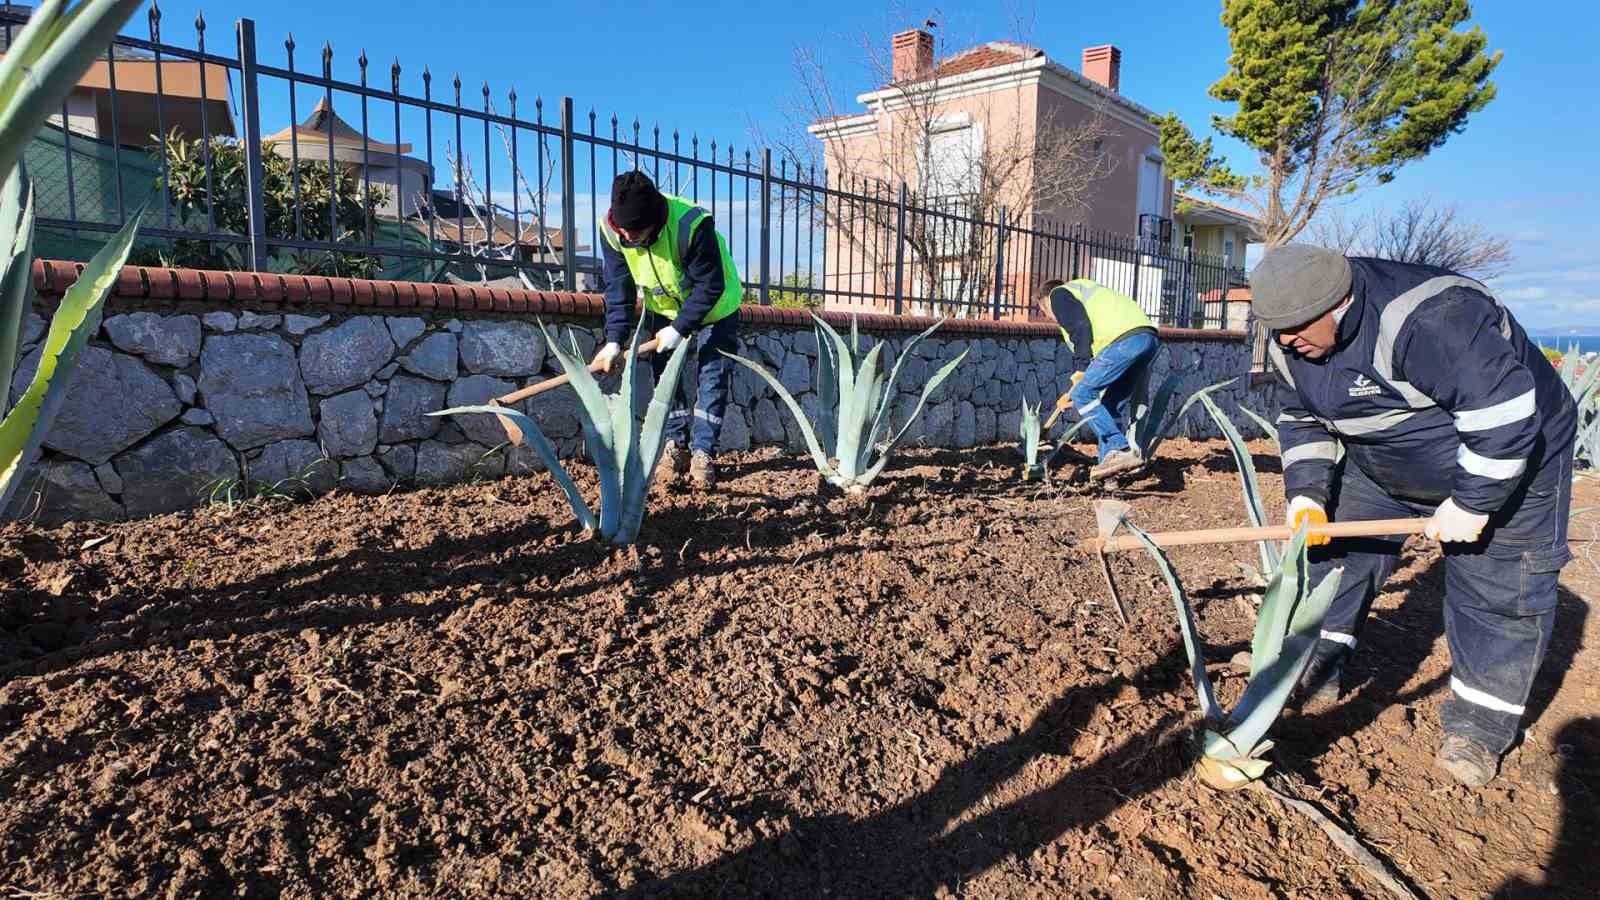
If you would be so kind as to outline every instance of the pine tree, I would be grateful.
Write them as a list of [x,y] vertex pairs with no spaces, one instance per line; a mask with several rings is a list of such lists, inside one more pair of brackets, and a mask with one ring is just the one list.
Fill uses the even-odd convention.
[[1163,149],[1176,181],[1185,189],[1244,199],[1258,209],[1268,247],[1287,243],[1309,224],[1325,202],[1369,185],[1387,183],[1403,165],[1423,157],[1463,130],[1470,115],[1484,108],[1496,95],[1490,76],[1502,55],[1486,53],[1487,39],[1479,27],[1457,31],[1472,15],[1467,0],[1224,0],[1222,17],[1231,44],[1227,73],[1209,88],[1212,97],[1236,105],[1235,111],[1212,122],[1219,133],[1239,139],[1258,153],[1262,174],[1242,179],[1212,154],[1210,137],[1200,142],[1175,115],[1159,117]]

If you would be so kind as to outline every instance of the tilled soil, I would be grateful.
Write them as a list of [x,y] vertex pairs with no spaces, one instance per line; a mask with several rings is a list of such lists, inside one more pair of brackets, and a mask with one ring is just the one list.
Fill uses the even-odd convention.
[[[1094,532],[1089,493],[1066,482],[1020,483],[1012,450],[908,454],[862,504],[819,493],[815,472],[774,451],[724,458],[724,486],[710,497],[681,488],[657,493],[637,551],[585,541],[546,475],[367,498],[336,495],[301,504],[277,499],[117,525],[0,528],[0,885],[12,896],[280,896],[1286,897],[1386,896],[1318,830],[1255,792],[1217,796],[1189,776],[1195,704],[1166,588],[1143,553],[1112,562],[1134,621],[1125,629],[1114,616],[1096,562],[1073,545]],[[1277,726],[1274,758],[1291,783],[1392,863],[1425,897],[1595,896],[1594,835],[1600,826],[1600,691],[1590,603],[1600,578],[1590,543],[1566,572],[1553,645],[1536,693],[1531,734],[1490,788],[1471,793],[1431,767],[1449,664],[1439,616],[1443,572],[1437,552],[1418,540],[1374,611],[1343,703],[1293,714]],[[1220,444],[1170,441],[1154,470],[1106,493],[1132,501],[1135,520],[1150,530],[1245,524],[1231,461]],[[1244,687],[1228,660],[1250,640],[1252,546],[1176,549],[1225,704]],[[1574,538],[1600,531],[1600,512],[1575,519]],[[1279,491],[1274,460],[1261,456],[1265,491]],[[1578,508],[1600,500],[1592,485],[1580,488]]]

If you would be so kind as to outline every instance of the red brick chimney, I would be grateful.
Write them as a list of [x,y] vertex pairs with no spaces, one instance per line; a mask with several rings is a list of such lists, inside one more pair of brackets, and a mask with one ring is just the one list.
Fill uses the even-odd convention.
[[894,34],[892,38],[892,79],[896,83],[912,80],[927,75],[933,67],[934,40],[932,35],[926,31],[913,29]]
[[1121,50],[1115,46],[1110,44],[1086,48],[1082,54],[1082,72],[1084,76],[1114,92],[1119,92]]

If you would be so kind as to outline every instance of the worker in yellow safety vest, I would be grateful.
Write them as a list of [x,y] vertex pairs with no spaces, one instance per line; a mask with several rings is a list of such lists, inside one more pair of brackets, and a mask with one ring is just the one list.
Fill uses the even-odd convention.
[[663,194],[643,171],[629,171],[615,178],[610,209],[601,224],[605,309],[605,342],[594,359],[608,373],[632,327],[637,291],[643,290],[646,310],[642,328],[652,332],[659,345],[650,359],[659,380],[671,353],[685,339],[694,343],[667,417],[664,449],[656,477],[669,484],[687,471],[696,487],[710,488],[716,484],[715,454],[730,391],[732,363],[727,354],[737,353],[742,283],[724,239],[716,230],[708,211],[682,198]]
[[1091,480],[1139,470],[1145,462],[1138,448],[1131,445],[1123,430],[1132,390],[1161,347],[1156,327],[1133,299],[1085,277],[1068,282],[1053,280],[1044,285],[1042,301],[1047,303],[1074,355],[1073,387],[1057,402],[1057,411],[1073,404],[1098,438],[1098,464],[1091,469]]

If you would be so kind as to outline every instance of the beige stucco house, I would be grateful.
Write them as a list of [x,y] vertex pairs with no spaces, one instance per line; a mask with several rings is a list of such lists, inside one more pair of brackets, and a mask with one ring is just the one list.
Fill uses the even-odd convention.
[[1250,214],[1224,206],[1213,201],[1179,192],[1175,197],[1173,246],[1198,254],[1221,259],[1237,276],[1236,284],[1246,284],[1244,274],[1246,251],[1249,244],[1261,242],[1264,238],[1260,221]]
[[[992,251],[983,259],[994,229],[956,222],[966,198],[982,195],[989,208],[1004,204],[1010,224],[1051,230],[1083,228],[1132,241],[1135,236],[1164,244],[1172,240],[1173,193],[1150,110],[1119,92],[1121,51],[1107,44],[1083,50],[1081,72],[1067,68],[1037,48],[1010,42],[990,42],[935,60],[931,34],[912,29],[891,37],[891,83],[856,97],[863,111],[814,122],[808,130],[820,141],[829,173],[849,173],[857,182],[877,180],[887,197],[906,181],[915,206],[949,211],[952,218],[925,217],[922,226],[939,237],[901,249],[921,262],[906,269],[906,293],[962,301],[969,294],[992,294],[995,279]],[[830,215],[830,227],[844,233],[827,248],[825,290],[852,295],[830,298],[830,307],[880,309],[893,290],[893,239],[883,241],[885,207],[841,205]],[[1052,140],[1088,129],[1095,135],[1082,165],[1099,173],[1072,197],[1044,199],[1036,180],[1047,176]],[[1004,268],[1002,291],[1005,299],[1024,305],[1040,283],[1065,274],[1025,243],[1015,243]],[[1146,277],[1144,288],[1159,303],[1161,274]],[[1105,260],[1106,266],[1138,267],[1140,260]],[[917,234],[919,222],[912,221],[906,230]],[[930,291],[929,277],[942,281]]]

